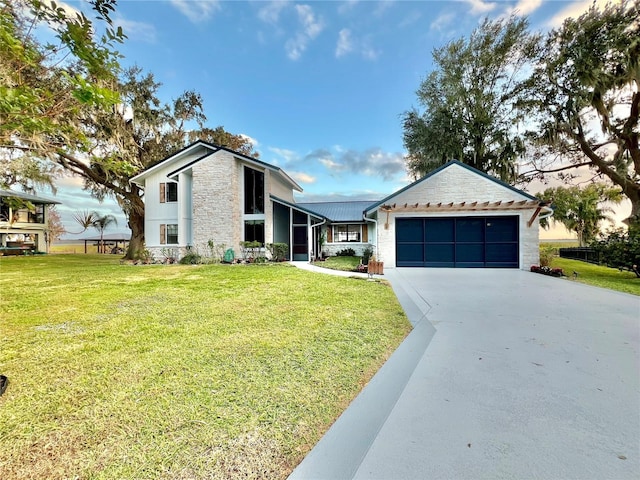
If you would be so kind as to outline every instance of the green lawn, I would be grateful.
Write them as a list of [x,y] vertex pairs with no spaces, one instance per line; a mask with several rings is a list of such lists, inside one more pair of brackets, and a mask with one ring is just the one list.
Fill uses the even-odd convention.
[[348,271],[356,271],[357,267],[360,263],[363,257],[351,256],[333,256],[327,258],[323,261],[319,262],[313,262],[317,266],[335,270]]
[[181,478],[285,478],[409,332],[410,326],[390,287],[380,283],[315,274],[286,265],[121,266],[117,257],[109,255],[57,255],[49,256],[0,258],[0,372],[10,378],[9,388],[0,399],[0,466],[1,478]]
[[554,257],[552,261],[551,266],[555,268],[562,268],[565,274],[572,279],[574,271],[578,273],[576,281],[587,284],[619,291],[636,295],[640,295],[640,280],[634,273],[627,271],[621,271],[617,269],[592,264],[580,261]]

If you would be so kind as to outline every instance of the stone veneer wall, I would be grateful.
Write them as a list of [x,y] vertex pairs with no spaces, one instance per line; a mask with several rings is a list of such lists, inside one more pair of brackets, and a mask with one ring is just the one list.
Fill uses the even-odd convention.
[[241,231],[241,213],[239,168],[232,154],[222,151],[213,158],[193,165],[192,201],[193,215],[193,248],[200,253],[208,252],[207,242],[211,240],[218,245],[225,244],[227,248],[233,248],[238,254]]

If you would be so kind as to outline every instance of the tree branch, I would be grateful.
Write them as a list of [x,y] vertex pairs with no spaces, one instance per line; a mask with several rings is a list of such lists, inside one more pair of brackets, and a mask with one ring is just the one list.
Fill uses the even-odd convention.
[[548,169],[550,170],[534,168],[533,170],[526,172],[522,174],[524,176],[535,173],[540,173],[545,174],[550,173],[554,173],[575,168],[578,168],[584,166],[592,165],[593,164],[594,163],[591,161],[581,163],[577,164],[573,164],[568,166],[561,167],[554,169]]

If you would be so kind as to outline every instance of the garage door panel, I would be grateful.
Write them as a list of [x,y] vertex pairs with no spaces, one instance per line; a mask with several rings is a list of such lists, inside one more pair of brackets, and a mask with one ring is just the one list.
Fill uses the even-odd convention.
[[463,243],[457,243],[455,247],[455,260],[456,264],[471,264],[478,264],[483,265],[485,260],[485,253],[484,249],[485,245],[482,243],[475,243],[471,244]]
[[398,243],[411,242],[418,242],[422,243],[424,240],[424,224],[423,219],[402,219],[402,221],[398,221],[396,227],[396,238]]
[[448,217],[402,218],[396,220],[396,238],[397,266],[450,267],[471,268],[476,267],[519,268],[519,216],[505,216],[503,217]]
[[453,267],[455,264],[455,245],[452,243],[448,243],[444,244],[424,244],[425,260],[425,266],[430,267]]
[[485,226],[485,218],[460,218],[456,220],[456,241],[458,242],[462,241],[467,242],[484,242],[485,240],[484,232]]
[[515,217],[497,217],[493,218],[487,218],[486,225],[486,240],[488,243],[497,242],[503,242],[507,241],[514,242],[518,242],[518,223]]
[[434,242],[438,243],[441,242],[455,242],[455,222],[453,218],[429,218],[427,219],[423,219],[425,228],[424,241],[429,243]]
[[518,247],[517,243],[495,243],[486,245],[486,258],[487,266],[494,267],[518,267]]
[[402,244],[398,244],[396,251],[397,266],[423,266],[424,262],[424,255],[423,257],[424,247],[423,243],[413,243],[409,244],[406,243]]

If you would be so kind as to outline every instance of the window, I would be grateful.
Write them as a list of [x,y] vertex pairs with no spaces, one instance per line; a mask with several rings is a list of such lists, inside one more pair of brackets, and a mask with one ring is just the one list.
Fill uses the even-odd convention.
[[9,206],[5,204],[2,202],[0,202],[0,221],[10,221],[10,211]]
[[257,241],[264,245],[265,237],[264,220],[248,220],[244,222],[244,241]]
[[160,224],[160,244],[178,244],[178,224]]
[[44,204],[36,204],[33,211],[29,211],[28,218],[28,223],[35,223],[44,224]]
[[244,169],[244,214],[264,214],[264,173],[245,166]]
[[333,225],[333,239],[332,237],[334,243],[347,242],[361,242],[361,224],[345,224],[343,225]]
[[168,226],[167,224],[166,235],[166,243],[169,244],[178,244],[178,225],[176,224],[169,224]]
[[165,183],[160,183],[160,203],[171,202],[177,202],[178,198],[178,186],[177,182],[169,182]]

